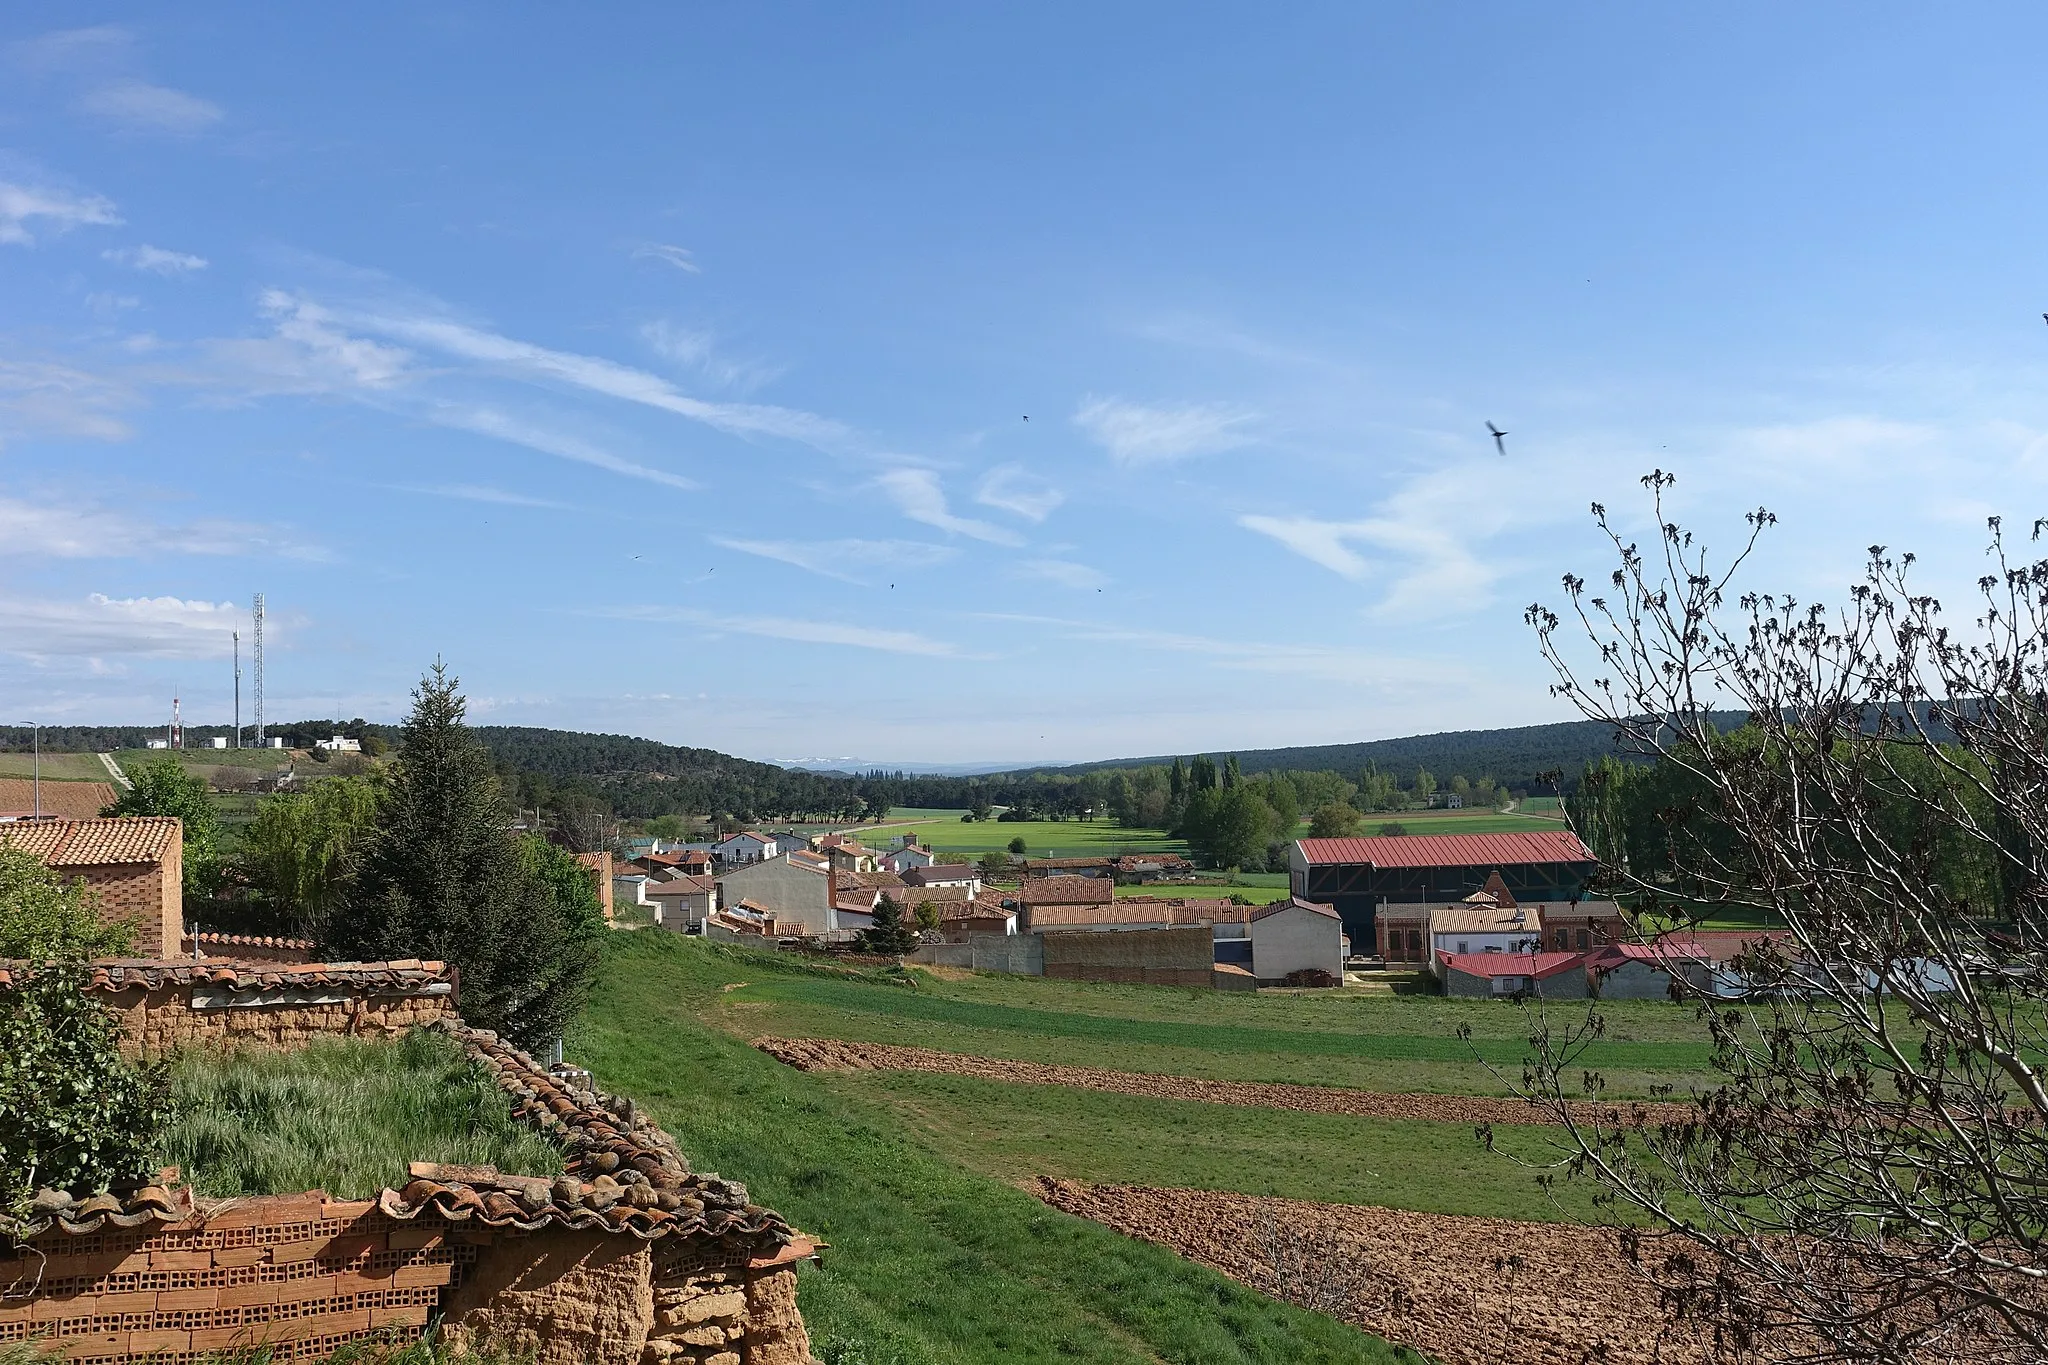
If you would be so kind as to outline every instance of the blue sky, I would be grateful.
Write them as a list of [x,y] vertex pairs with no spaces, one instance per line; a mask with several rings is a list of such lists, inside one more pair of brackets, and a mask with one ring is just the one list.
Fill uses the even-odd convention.
[[2048,512],[2048,133],[2037,67],[2048,19],[2037,6],[1403,6],[409,6],[132,8],[14,3],[0,33],[0,720],[158,722],[179,694],[189,721],[227,717],[229,632],[268,594],[270,716],[402,714],[409,685],[438,653],[465,679],[479,720],[627,731],[769,759],[1046,760],[1324,742],[1562,718],[1520,614],[1567,570],[1602,573],[1588,502],[1640,519],[1642,472],[1676,470],[1678,513],[1728,539],[1759,502],[1782,518],[1753,582],[1836,596],[1870,542],[1914,548],[1941,585],[1976,576],[1986,515]]

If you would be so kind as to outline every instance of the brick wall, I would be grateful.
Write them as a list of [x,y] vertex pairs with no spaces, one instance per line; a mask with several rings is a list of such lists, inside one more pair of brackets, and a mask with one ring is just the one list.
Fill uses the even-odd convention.
[[453,994],[355,995],[337,1001],[313,990],[236,991],[249,1002],[195,1009],[193,985],[169,984],[153,990],[135,987],[100,992],[100,997],[120,1014],[123,1051],[131,1056],[158,1058],[190,1046],[292,1048],[320,1036],[395,1037],[416,1026],[455,1016]]
[[1206,924],[1150,930],[1050,933],[1040,935],[1044,951],[1044,975],[1049,978],[1207,988],[1211,986],[1214,952],[1212,931]]
[[135,953],[142,957],[178,956],[183,945],[182,882],[182,845],[174,841],[163,863],[126,863],[54,867],[67,880],[82,878],[95,895],[102,921],[133,921],[137,926]]

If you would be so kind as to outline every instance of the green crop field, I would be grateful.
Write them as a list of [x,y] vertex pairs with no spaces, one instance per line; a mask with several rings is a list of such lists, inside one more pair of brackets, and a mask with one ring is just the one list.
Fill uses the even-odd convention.
[[1070,857],[1158,851],[1187,853],[1187,844],[1155,830],[1126,829],[1109,820],[1034,821],[1002,822],[996,820],[964,822],[958,817],[966,812],[941,812],[934,818],[898,823],[894,815],[887,826],[873,829],[871,837],[884,846],[895,836],[913,834],[934,850],[975,856],[988,851],[1006,849],[1012,839],[1023,837],[1030,857]]
[[[1507,1002],[1371,995],[1353,991],[1245,994],[1081,983],[992,974],[920,975],[916,991],[804,974],[766,973],[718,996],[712,1017],[740,1037],[795,1036],[922,1046],[972,1055],[1226,1080],[1272,1081],[1390,1091],[1477,1094],[1506,1094],[1503,1078],[1520,1079],[1531,1019]],[[1711,1051],[1690,1011],[1659,1002],[1616,1002],[1605,1007],[1606,1034],[1585,1059],[1603,1072],[1611,1097],[1647,1098],[1653,1085],[1711,1084]],[[1558,1023],[1583,1018],[1584,1003],[1549,1006]],[[1457,1037],[1460,1025],[1471,1027],[1471,1041]]]
[[633,1096],[678,1138],[696,1169],[746,1181],[752,1196],[830,1244],[822,1266],[800,1274],[800,1305],[823,1359],[911,1365],[1022,1361],[1026,1365],[1232,1365],[1419,1360],[1329,1318],[1277,1303],[1159,1248],[1056,1211],[953,1155],[880,1094],[790,1070],[705,1021],[738,982],[818,980],[911,999],[919,992],[881,980],[645,932],[610,936],[603,979],[568,1041],[570,1056],[592,1067],[607,1087]]
[[[46,781],[70,780],[111,782],[111,778],[97,755],[72,753],[44,753],[40,759],[41,777]],[[36,769],[36,759],[33,753],[0,753],[0,777],[31,777]]]
[[[1598,1221],[1591,1185],[1565,1183],[1551,1193],[1483,1147],[1468,1125],[1423,1121],[1374,1120],[1105,1093],[1060,1086],[1007,1084],[983,1079],[909,1072],[855,1072],[820,1077],[839,1093],[884,1104],[927,1146],[967,1166],[1017,1182],[1044,1175],[1081,1181],[1224,1190],[1255,1195],[1539,1221]],[[1529,1162],[1557,1160],[1556,1140],[1541,1127],[1495,1127],[1497,1148]]]

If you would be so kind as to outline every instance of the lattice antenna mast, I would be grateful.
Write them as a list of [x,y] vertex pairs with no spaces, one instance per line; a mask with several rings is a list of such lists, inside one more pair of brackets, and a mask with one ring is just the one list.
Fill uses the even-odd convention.
[[242,730],[240,716],[241,684],[241,669],[239,659],[239,630],[232,632],[233,645],[234,709],[234,736],[233,747],[238,750],[242,747]]
[[253,670],[253,714],[255,747],[267,748],[264,722],[263,688],[264,672],[263,642],[264,594],[258,593],[253,596],[252,610],[253,616],[252,662]]

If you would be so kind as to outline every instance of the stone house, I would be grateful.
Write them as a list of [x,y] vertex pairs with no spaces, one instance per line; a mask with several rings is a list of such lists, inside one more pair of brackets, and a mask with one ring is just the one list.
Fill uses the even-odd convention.
[[83,879],[95,898],[103,922],[129,921],[137,926],[137,956],[156,958],[174,957],[180,950],[184,932],[182,880],[182,825],[177,819],[162,817],[112,817],[91,819],[26,821],[0,824],[0,843],[28,851],[67,880]]
[[1587,955],[1575,953],[1481,952],[1460,954],[1440,953],[1437,968],[1446,995],[1471,998],[1505,997],[1532,993],[1546,999],[1585,999],[1588,993]]
[[1250,969],[1260,985],[1279,984],[1297,971],[1318,970],[1329,974],[1340,985],[1343,980],[1345,945],[1342,921],[1332,907],[1294,898],[1253,909],[1247,919],[1251,949]]

